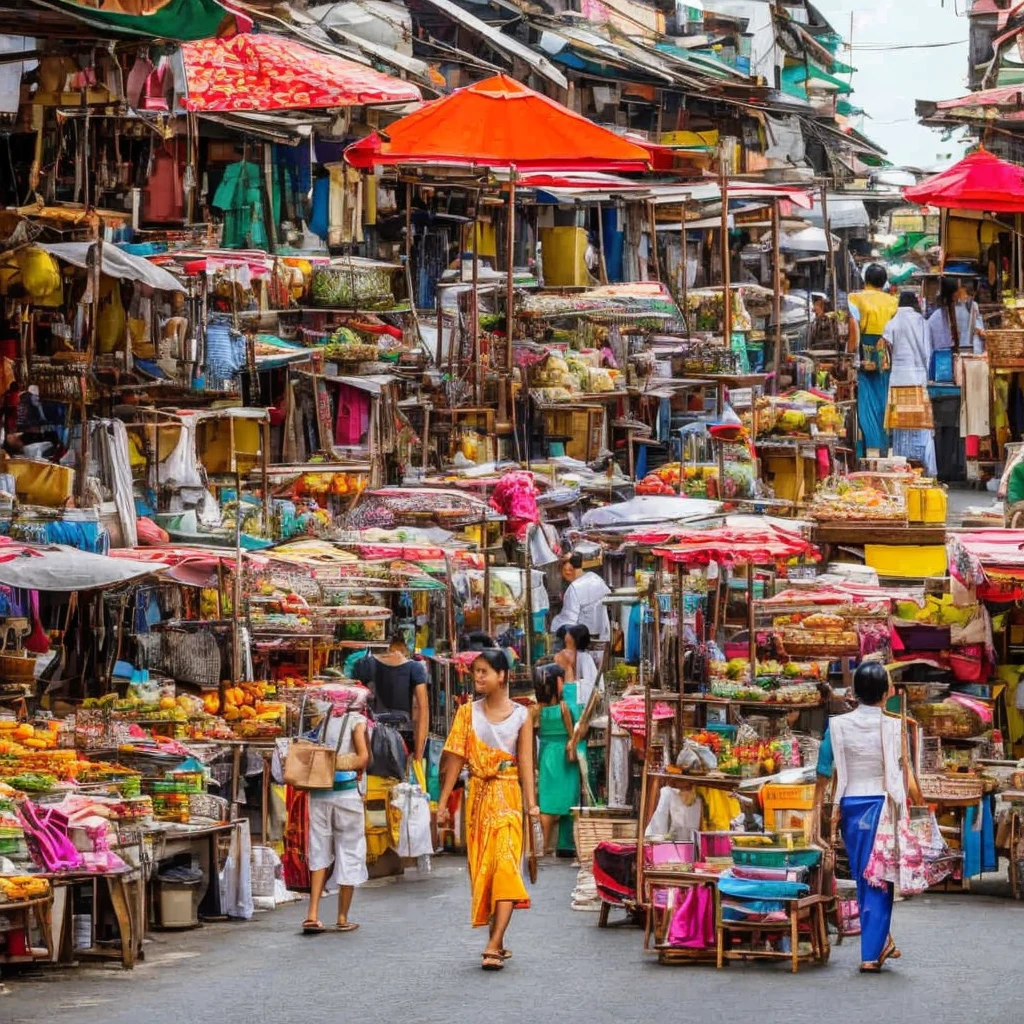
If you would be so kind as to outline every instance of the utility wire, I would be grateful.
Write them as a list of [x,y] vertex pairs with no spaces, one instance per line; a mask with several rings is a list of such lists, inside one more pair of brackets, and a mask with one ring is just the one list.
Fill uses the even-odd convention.
[[968,39],[962,39],[953,41],[916,44],[887,44],[883,43],[875,44],[866,43],[860,44],[851,44],[849,49],[862,52],[867,51],[886,52],[908,50],[921,50],[963,45],[967,45]]

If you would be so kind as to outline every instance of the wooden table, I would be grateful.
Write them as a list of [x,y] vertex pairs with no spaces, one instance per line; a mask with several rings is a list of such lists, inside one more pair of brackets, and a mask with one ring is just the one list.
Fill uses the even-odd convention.
[[[52,923],[52,909],[53,897],[52,892],[46,896],[24,901],[0,903],[0,914],[5,916],[20,915],[24,918],[23,930],[26,936],[26,947],[31,951],[25,954],[0,954],[0,963],[14,964],[34,962],[53,959]],[[33,954],[28,939],[29,917],[35,917],[37,927],[43,938],[46,951],[42,954]]]
[[[139,873],[129,870],[114,874],[99,874],[85,871],[46,875],[54,890],[53,898],[54,910],[51,928],[53,959],[60,964],[71,964],[80,959],[120,960],[124,969],[131,969],[141,958],[145,923],[139,919],[138,908],[140,904],[134,887],[146,884]],[[85,886],[92,887],[92,918],[91,945],[85,949],[74,948],[73,889]],[[118,947],[98,945],[95,927],[108,906],[116,921],[118,930]]]

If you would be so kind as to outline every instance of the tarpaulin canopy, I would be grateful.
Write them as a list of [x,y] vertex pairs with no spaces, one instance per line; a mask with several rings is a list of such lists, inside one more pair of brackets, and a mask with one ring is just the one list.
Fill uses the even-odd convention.
[[[177,292],[185,292],[183,284],[169,272],[151,263],[144,258],[127,253],[113,245],[105,245],[100,253],[101,271],[105,276],[141,282],[157,290]],[[89,254],[95,243],[89,242],[67,242],[69,243],[39,244],[38,247],[58,258],[81,268],[89,268]]]
[[496,169],[514,167],[520,170],[591,170],[644,171],[650,164],[650,154],[642,148],[504,75],[497,75],[430,103],[388,127],[385,133],[374,133],[348,147],[344,157],[353,166],[360,168],[395,165],[438,164]]
[[325,54],[287,38],[264,34],[243,34],[227,39],[207,39],[181,46],[188,93],[183,103],[187,110],[205,112],[258,111],[337,108],[357,105],[396,104],[420,101],[421,93],[417,86],[340,57]]
[[904,191],[906,199],[915,203],[947,208],[985,211],[997,213],[1024,213],[1024,168],[1007,162],[982,149],[969,155],[954,166]]
[[247,31],[252,27],[251,19],[214,0],[110,0],[101,7],[98,3],[85,0],[49,0],[52,6],[73,16],[78,20],[99,28],[154,39],[189,41]]
[[712,561],[728,565],[740,565],[745,564],[766,565],[807,554],[814,550],[813,545],[797,534],[768,525],[757,527],[725,527],[679,535],[673,545],[654,549],[654,554],[674,564],[705,565]]
[[96,555],[61,545],[39,547],[17,544],[0,545],[0,584],[16,588],[55,592],[66,592],[104,588],[167,569],[164,563]]

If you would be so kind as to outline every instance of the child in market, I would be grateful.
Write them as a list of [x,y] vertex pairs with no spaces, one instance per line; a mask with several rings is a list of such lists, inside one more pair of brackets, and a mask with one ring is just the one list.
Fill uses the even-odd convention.
[[481,650],[471,665],[477,700],[460,707],[444,748],[443,783],[438,805],[437,824],[442,829],[449,821],[448,803],[464,766],[470,768],[466,799],[467,853],[471,887],[471,920],[474,927],[489,925],[489,940],[482,954],[482,969],[499,972],[511,955],[503,943],[514,909],[530,907],[520,868],[523,849],[524,801],[532,821],[540,817],[535,794],[533,724],[527,709],[511,700],[508,692],[511,658],[488,639],[488,646]]

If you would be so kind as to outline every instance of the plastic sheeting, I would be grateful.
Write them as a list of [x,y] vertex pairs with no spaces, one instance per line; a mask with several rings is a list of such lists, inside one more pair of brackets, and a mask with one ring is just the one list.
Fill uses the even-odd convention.
[[716,514],[722,509],[721,503],[715,501],[679,497],[641,496],[624,502],[590,510],[583,515],[582,524],[584,528],[614,527],[702,519]]
[[[184,292],[185,288],[172,274],[141,257],[125,252],[113,245],[105,244],[102,248],[100,260],[101,273],[105,276],[141,282],[159,291]],[[69,243],[37,244],[37,246],[59,259],[79,267],[89,269],[89,253],[95,243],[89,242],[67,242]]]
[[149,562],[91,554],[63,545],[40,548],[12,545],[15,550],[0,546],[0,584],[16,588],[55,592],[67,592],[107,587],[153,573],[162,571],[166,567],[163,563]]

